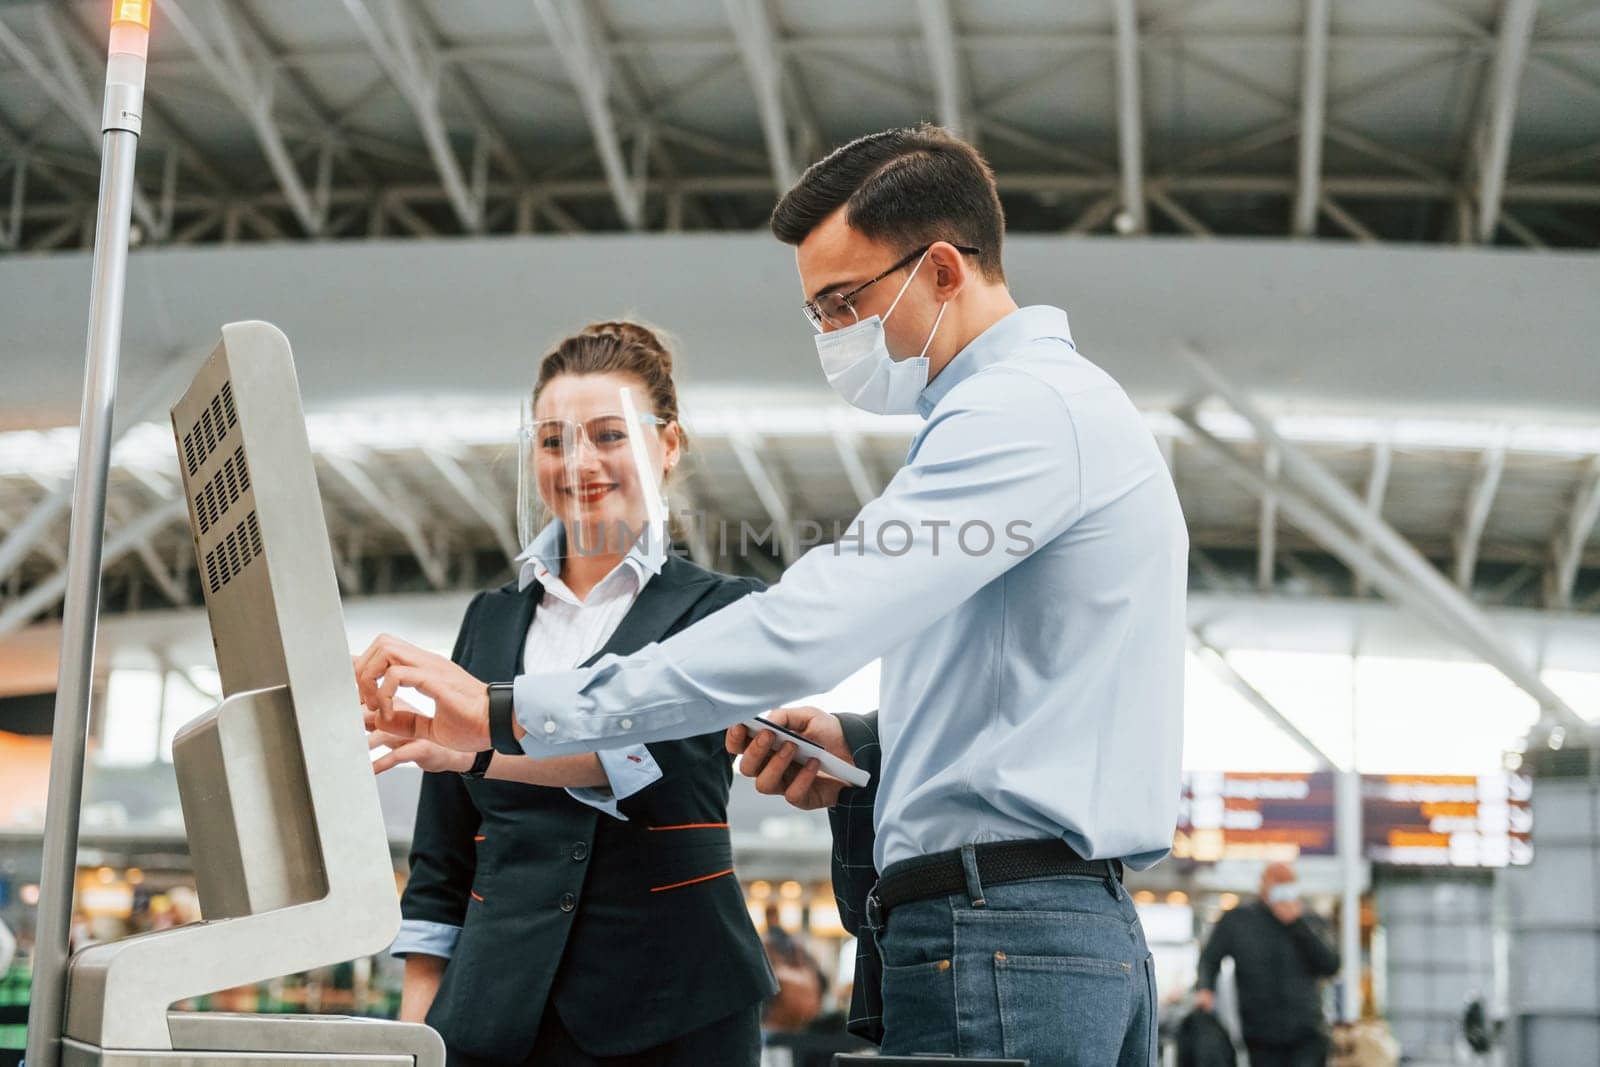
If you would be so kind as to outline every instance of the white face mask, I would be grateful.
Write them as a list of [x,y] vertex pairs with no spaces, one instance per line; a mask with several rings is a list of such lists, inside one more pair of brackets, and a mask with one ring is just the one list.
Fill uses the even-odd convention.
[[1277,883],[1271,887],[1268,894],[1269,901],[1273,904],[1294,902],[1300,900],[1300,888],[1297,882]]
[[919,356],[896,361],[888,351],[883,325],[906,292],[925,258],[925,252],[882,318],[874,315],[841,329],[817,335],[814,339],[823,371],[829,383],[842,398],[856,407],[878,414],[907,414],[916,412],[918,398],[928,382],[929,361],[926,354],[936,334],[948,303],[941,305],[933,327]]

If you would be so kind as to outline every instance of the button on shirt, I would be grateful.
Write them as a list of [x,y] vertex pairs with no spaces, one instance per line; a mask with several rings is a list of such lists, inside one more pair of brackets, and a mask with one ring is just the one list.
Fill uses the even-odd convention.
[[608,656],[589,669],[517,678],[514,697],[529,754],[547,756],[708,732],[803,695],[827,690],[874,658],[882,658],[879,725],[883,756],[875,813],[877,866],[990,840],[1060,837],[1088,858],[1118,858],[1141,870],[1170,850],[1180,790],[1187,536],[1170,474],[1140,413],[1110,376],[1076,352],[1063,310],[1037,305],[1013,312],[975,339],[924,389],[918,404],[925,423],[914,437],[906,464],[836,543],[816,547],[791,566],[780,583],[630,656]]
[[[547,526],[519,558],[519,590],[537,581],[544,592],[529,628],[523,654],[524,670],[531,674],[570,669],[587,660],[608,641],[637,599],[645,584],[662,568],[666,551],[657,538],[649,549],[641,542],[581,601],[560,577],[563,543],[559,522]],[[644,744],[598,752],[598,757],[609,783],[609,788],[569,788],[566,792],[582,802],[626,821],[617,804],[662,777],[662,772]],[[449,958],[461,930],[453,925],[406,919],[391,952],[399,956],[413,952]],[[578,842],[570,853],[575,861],[587,859],[588,845]]]

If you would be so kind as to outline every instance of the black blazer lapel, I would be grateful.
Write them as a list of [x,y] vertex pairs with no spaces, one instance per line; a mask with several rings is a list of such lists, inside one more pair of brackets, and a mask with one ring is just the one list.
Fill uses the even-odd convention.
[[659,574],[651,578],[606,644],[583,664],[586,668],[608,654],[627,655],[650,643],[660,640],[678,619],[688,612],[716,579],[715,575],[692,566],[675,554],[669,553]]
[[[606,644],[582,665],[587,667],[606,655],[614,653],[625,655],[662,638],[718,578],[691,565],[675,554],[669,554],[660,572],[649,580]],[[527,633],[545,591],[537,581],[523,591],[508,586],[488,595],[480,611],[472,665],[474,672],[487,681],[508,681],[523,672]]]
[[523,672],[523,661],[527,632],[543,593],[543,587],[536,582],[520,592],[508,586],[485,597],[478,624],[479,630],[474,658],[477,671],[486,681],[504,682]]

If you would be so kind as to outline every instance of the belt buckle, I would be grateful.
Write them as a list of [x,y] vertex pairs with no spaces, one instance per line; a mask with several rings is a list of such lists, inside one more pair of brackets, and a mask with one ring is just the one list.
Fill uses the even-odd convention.
[[865,903],[865,913],[867,926],[875,933],[883,931],[883,910],[878,894],[878,887],[874,886],[867,895]]

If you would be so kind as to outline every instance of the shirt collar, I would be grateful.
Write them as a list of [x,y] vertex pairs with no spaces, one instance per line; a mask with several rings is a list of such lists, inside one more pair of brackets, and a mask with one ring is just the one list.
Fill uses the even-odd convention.
[[918,400],[918,411],[926,420],[945,395],[962,381],[986,367],[1010,358],[1017,349],[1031,341],[1047,338],[1059,339],[1075,349],[1071,336],[1066,311],[1046,304],[1018,308],[993,324],[970,342],[922,391]]
[[[515,560],[519,567],[518,590],[523,591],[536,580],[547,589],[560,582],[561,562],[565,554],[566,537],[561,520],[553,520],[545,526]],[[615,569],[601,581],[609,580],[619,569],[626,567],[635,573],[641,590],[651,577],[660,573],[667,557],[667,548],[662,537],[645,537],[637,540]]]

